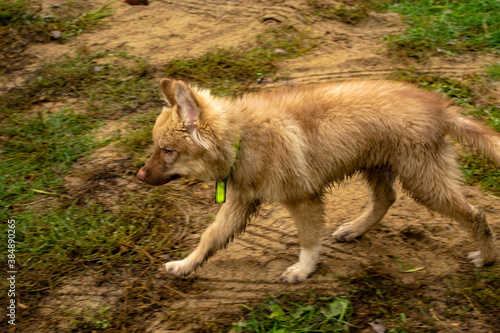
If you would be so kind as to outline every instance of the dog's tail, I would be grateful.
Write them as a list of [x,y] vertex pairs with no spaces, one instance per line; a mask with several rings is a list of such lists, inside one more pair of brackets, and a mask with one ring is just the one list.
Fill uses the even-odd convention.
[[447,109],[449,116],[449,126],[448,128],[449,134],[458,139],[463,144],[473,146],[477,148],[479,152],[496,163],[500,167],[500,133],[481,123],[469,120],[461,116],[457,112],[458,107],[451,107]]

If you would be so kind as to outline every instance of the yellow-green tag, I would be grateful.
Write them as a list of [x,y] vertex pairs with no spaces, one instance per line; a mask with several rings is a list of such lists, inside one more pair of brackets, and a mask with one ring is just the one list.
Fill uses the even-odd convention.
[[216,181],[215,201],[215,203],[225,203],[226,199],[226,186],[227,180],[223,181]]

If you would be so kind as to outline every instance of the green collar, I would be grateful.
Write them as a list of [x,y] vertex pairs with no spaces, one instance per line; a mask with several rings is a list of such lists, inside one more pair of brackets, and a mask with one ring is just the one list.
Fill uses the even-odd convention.
[[224,179],[220,181],[216,181],[215,194],[215,203],[225,203],[226,199],[226,192],[227,182],[233,171],[233,168],[238,158],[240,146],[241,138],[240,138],[237,143],[233,144],[234,148],[235,148],[236,154],[235,161],[231,167],[228,174]]

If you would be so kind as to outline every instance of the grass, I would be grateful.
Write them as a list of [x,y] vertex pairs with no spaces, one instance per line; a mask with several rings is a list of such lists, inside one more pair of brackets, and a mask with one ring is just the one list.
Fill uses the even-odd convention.
[[371,0],[367,1],[355,0],[350,0],[340,1],[340,4],[332,4],[329,2],[314,0],[308,0],[307,3],[312,10],[314,15],[329,19],[334,19],[341,22],[354,25],[368,19],[371,12],[375,11],[379,11],[386,6],[389,1],[387,0]]
[[86,115],[99,119],[116,119],[128,114],[137,112],[137,108],[145,108],[153,105],[158,106],[162,104],[157,92],[156,82],[154,82],[154,67],[142,59],[131,57],[123,53],[89,53],[85,48],[77,55],[52,63],[47,63],[34,73],[22,88],[12,89],[0,100],[0,106],[4,111],[3,116],[16,113],[25,108],[29,108],[41,103],[64,101],[71,99],[78,99],[83,102]]
[[[49,42],[54,41],[63,42],[74,36],[80,34],[84,31],[91,29],[100,24],[102,19],[113,14],[113,9],[109,5],[105,5],[94,10],[82,13],[78,13],[76,17],[69,16],[65,18],[52,16],[41,15],[41,6],[40,2],[27,0],[3,0],[0,4],[0,73],[13,71],[22,67],[26,62],[21,54],[29,44],[35,42]],[[71,10],[71,2],[67,2],[61,12],[66,13]]]
[[[399,277],[395,275],[392,269],[380,263],[368,266],[363,266],[355,273],[347,277],[341,277],[340,286],[348,296],[338,297],[329,296],[325,297],[310,293],[294,294],[283,294],[269,299],[253,307],[244,306],[246,312],[243,319],[233,325],[230,331],[259,332],[356,332],[369,328],[369,323],[376,323],[387,332],[396,333],[421,332],[440,332],[443,328],[443,321],[462,326],[479,314],[490,327],[498,327],[499,323],[497,312],[500,303],[499,267],[492,267],[469,273],[455,273],[439,277],[430,277],[431,281],[420,280],[412,283],[403,283]],[[444,290],[436,293],[435,285],[442,286]],[[439,302],[447,305],[440,309]]]
[[266,302],[259,304],[255,308],[245,307],[249,313],[246,316],[246,320],[235,325],[231,331],[242,332],[271,332],[275,333],[296,332],[348,332],[350,324],[348,322],[352,313],[352,307],[348,298],[342,297],[319,297],[313,294],[302,296],[284,294],[275,298],[271,298]]
[[463,273],[449,276],[444,280],[449,290],[447,297],[449,303],[453,302],[457,305],[449,308],[449,317],[459,319],[465,313],[470,312],[482,315],[486,317],[486,323],[493,327],[500,327],[500,318],[495,314],[500,306],[500,268],[493,266],[476,271],[470,274]]
[[[92,54],[84,50],[76,56],[43,65],[22,88],[12,89],[2,96],[1,105],[2,111],[0,129],[0,198],[2,219],[16,218],[16,268],[20,271],[18,289],[23,296],[26,318],[36,317],[37,303],[51,292],[62,280],[91,267],[98,267],[113,272],[135,263],[135,268],[145,272],[150,269],[152,255],[157,255],[166,249],[174,256],[181,247],[169,244],[173,221],[184,220],[184,214],[162,196],[166,188],[139,193],[130,193],[123,187],[112,205],[103,201],[100,193],[110,193],[117,178],[128,177],[126,168],[132,168],[126,156],[118,156],[123,162],[112,170],[87,168],[79,176],[87,187],[71,195],[66,178],[75,176],[72,170],[76,163],[82,163],[95,150],[120,138],[112,135],[104,140],[95,140],[95,133],[109,120],[133,117],[150,108],[159,108],[161,104],[153,67],[144,61],[123,54],[97,53]],[[88,327],[100,328],[111,323],[107,315],[69,314],[60,309],[55,312],[61,317],[75,316],[75,326],[81,328]],[[6,254],[6,242],[0,244],[0,250]],[[135,293],[136,283],[129,280],[131,290]],[[58,105],[55,111],[44,105]],[[133,310],[125,306],[123,314]],[[26,326],[33,321],[26,319]]]
[[249,86],[256,83],[265,78],[275,75],[278,69],[277,62],[284,59],[297,57],[310,51],[317,44],[304,33],[298,32],[291,28],[280,30],[270,29],[257,37],[257,46],[243,50],[234,48],[228,49],[216,48],[198,57],[189,59],[175,59],[163,67],[163,72],[166,76],[189,81],[200,84],[207,88],[211,89],[214,94],[221,95],[232,95],[250,90]]
[[79,115],[73,114],[68,110],[52,115],[44,116],[40,114],[35,116],[18,115],[9,119],[9,124],[2,129],[2,135],[8,139],[2,141],[3,148],[0,155],[2,156],[0,163],[1,176],[0,189],[1,216],[6,220],[10,207],[23,203],[27,200],[33,199],[34,194],[33,190],[38,189],[48,191],[56,191],[62,182],[60,175],[66,171],[72,163],[100,145],[93,140],[89,132],[100,124]]
[[[72,163],[99,147],[110,141],[96,142],[91,134],[108,119],[114,119],[137,112],[139,108],[161,105],[151,73],[153,67],[140,60],[129,58],[122,54],[118,55],[99,53],[91,55],[83,54],[54,63],[44,65],[24,87],[12,90],[3,96],[0,106],[3,111],[0,132],[1,155],[0,170],[5,170],[2,174],[2,193],[0,197],[4,211],[10,206],[33,198],[33,188],[48,191],[57,191],[62,182],[62,176]],[[42,103],[61,101],[61,110],[53,114],[47,109],[39,108],[37,112],[23,111]],[[69,98],[76,98],[82,102],[83,111],[76,112],[69,106],[64,107],[64,101]],[[125,65],[115,60],[127,60],[129,65]]]
[[489,79],[498,81],[499,79],[500,81],[500,63],[493,63],[489,65],[485,68],[485,70],[486,74]]
[[413,332],[415,327],[423,327],[417,332],[434,332],[433,325],[433,321],[429,317],[429,305],[430,297],[425,294],[424,286],[417,284],[402,284],[398,278],[393,275],[390,269],[379,264],[365,267],[352,276],[343,278],[342,286],[347,288],[350,292],[349,296],[354,307],[351,323],[357,327],[362,327],[366,325],[370,322],[380,322],[389,329],[388,332]]
[[401,34],[388,37],[389,44],[394,50],[407,56],[423,59],[435,54],[456,53],[471,51],[492,51],[500,49],[500,2],[493,0],[441,1],[418,0],[416,1],[403,1],[387,6],[387,10],[400,13],[404,22],[410,26]]

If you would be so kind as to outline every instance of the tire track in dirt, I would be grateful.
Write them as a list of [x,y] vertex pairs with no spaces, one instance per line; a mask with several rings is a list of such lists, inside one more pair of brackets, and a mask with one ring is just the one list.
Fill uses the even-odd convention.
[[245,13],[246,16],[258,16],[262,13],[262,9],[259,7],[253,6],[241,1],[226,1],[222,2],[217,0],[200,1],[192,0],[179,2],[168,1],[169,4],[175,4],[179,8],[188,13],[193,15],[210,16],[214,18],[222,18],[224,15]]
[[[362,70],[356,70],[336,72],[329,72],[305,74],[291,75],[285,80],[281,80],[273,83],[266,84],[266,87],[276,87],[280,86],[300,83],[301,84],[307,84],[324,82],[339,81],[365,79],[386,79],[396,72],[403,72],[408,71],[408,68],[399,67],[401,68],[391,68]],[[418,70],[418,74],[423,75],[427,75],[444,76],[454,78],[460,78],[467,75],[481,74],[481,70],[476,67],[461,68],[451,67],[437,67],[433,68],[427,68],[424,70]]]
[[[255,3],[251,1],[237,1],[227,0],[222,2],[217,0],[202,1],[191,0],[175,3],[176,7],[192,15],[209,16],[220,19],[226,20],[239,19],[238,17],[231,17],[231,15],[236,15],[241,14],[247,17],[255,17],[263,21],[273,21],[280,22],[297,19],[300,14],[309,15],[302,7],[306,8],[301,2],[293,1],[286,1],[279,3],[271,1],[263,1],[260,6],[255,6]],[[174,2],[168,2],[166,3],[173,4]]]

